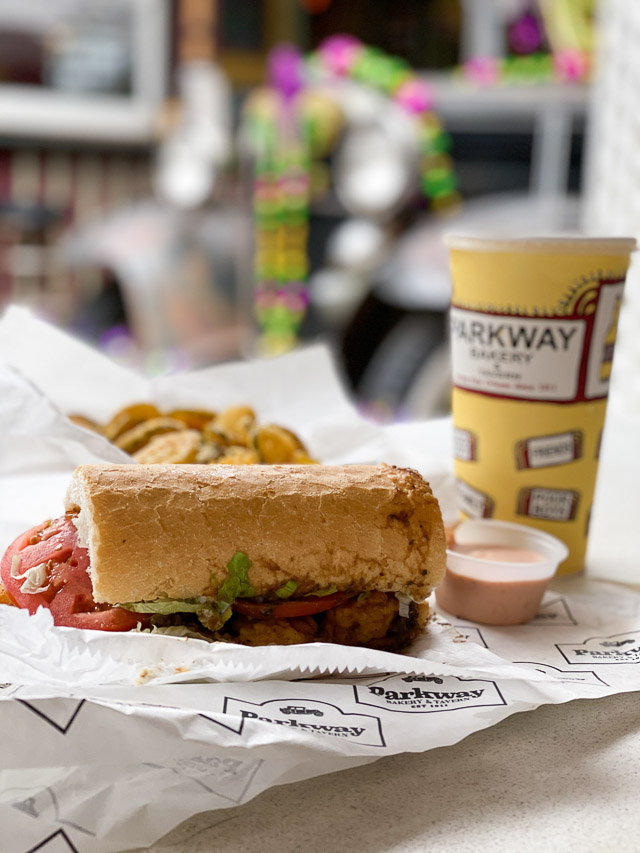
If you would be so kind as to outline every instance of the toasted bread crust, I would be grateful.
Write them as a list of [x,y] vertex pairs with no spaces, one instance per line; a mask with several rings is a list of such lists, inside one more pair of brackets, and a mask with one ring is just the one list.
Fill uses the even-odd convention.
[[10,597],[4,585],[0,581],[0,604],[3,604],[11,606],[15,606],[13,601]]
[[226,565],[237,550],[246,553],[252,563],[249,578],[257,596],[276,590],[292,578],[299,584],[298,594],[334,585],[339,589],[401,591],[422,600],[443,578],[445,567],[445,536],[439,506],[427,483],[414,471],[386,466],[306,466],[90,465],[77,468],[66,499],[67,509],[80,508],[78,523],[81,542],[89,547],[95,600],[110,603],[213,594],[228,575]]

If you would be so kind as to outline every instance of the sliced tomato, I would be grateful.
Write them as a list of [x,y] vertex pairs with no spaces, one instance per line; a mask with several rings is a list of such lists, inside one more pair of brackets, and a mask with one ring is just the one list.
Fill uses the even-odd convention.
[[316,614],[333,608],[350,598],[352,594],[345,592],[338,592],[323,596],[307,596],[302,599],[298,599],[281,602],[257,602],[246,599],[237,599],[232,606],[233,610],[247,617],[256,619],[269,617],[280,618],[293,618]]
[[[70,515],[35,527],[18,537],[6,551],[0,563],[0,577],[12,601],[19,607],[27,609],[32,614],[41,606],[49,607],[56,625],[110,631],[126,631],[135,628],[138,622],[145,622],[145,618],[117,607],[95,604],[89,570],[89,558],[87,550],[79,546],[77,539],[77,530]],[[25,578],[12,575],[11,567],[17,554],[20,560],[13,574],[22,576],[26,570],[45,564],[48,582],[43,592],[29,593],[20,591]]]

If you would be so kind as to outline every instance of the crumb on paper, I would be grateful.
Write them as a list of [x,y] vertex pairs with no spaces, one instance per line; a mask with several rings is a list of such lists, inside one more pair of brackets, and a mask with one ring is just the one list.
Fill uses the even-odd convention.
[[136,680],[136,684],[141,685],[147,683],[160,675],[161,671],[159,667],[144,667],[140,672]]
[[454,643],[465,643],[469,642],[468,637],[464,635],[454,626],[448,621],[435,612],[431,611],[428,621],[442,628],[446,629],[448,635]]
[[143,685],[159,677],[165,677],[168,675],[175,675],[187,673],[191,671],[191,667],[186,665],[182,665],[168,668],[161,664],[151,667],[145,667],[140,671],[136,680],[136,685]]

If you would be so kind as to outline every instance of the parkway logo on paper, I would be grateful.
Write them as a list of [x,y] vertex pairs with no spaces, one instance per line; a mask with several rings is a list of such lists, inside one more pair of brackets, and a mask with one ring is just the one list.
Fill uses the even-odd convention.
[[86,701],[61,697],[42,700],[28,700],[17,699],[18,702],[64,736],[66,735]]
[[41,820],[49,824],[57,824],[63,826],[62,834],[69,833],[79,833],[84,836],[96,836],[94,830],[66,817],[65,813],[69,803],[60,802],[59,797],[53,787],[48,786],[42,789],[26,791],[22,789],[15,789],[9,788],[3,791],[3,797],[8,800],[13,808],[27,816],[36,820]]
[[161,771],[168,770],[190,783],[199,787],[210,793],[236,804],[241,803],[258,770],[263,763],[263,759],[243,760],[233,757],[195,756],[188,758],[180,758],[166,765],[148,763],[147,766]]
[[226,696],[222,712],[238,719],[237,727],[230,722],[229,727],[241,735],[247,721],[257,720],[281,727],[317,734],[351,740],[366,746],[382,747],[386,746],[379,717],[366,714],[349,713],[330,703],[306,699],[274,699],[259,703],[255,703]]
[[584,665],[635,664],[640,663],[640,629],[610,636],[588,638],[582,643],[575,644],[571,643],[556,644],[556,648],[570,665]]
[[531,626],[544,626],[563,627],[574,626],[578,624],[571,611],[565,599],[562,596],[546,601],[542,604],[533,620],[527,624]]
[[67,834],[64,830],[59,829],[25,852],[26,853],[56,853],[79,853],[78,847],[74,846]]
[[489,648],[489,647],[480,629],[475,627],[471,627],[466,625],[456,625],[453,626],[461,635],[464,639],[482,646],[485,648]]
[[482,679],[466,679],[456,676],[403,676],[393,675],[365,686],[353,685],[356,703],[397,712],[414,713],[427,713],[503,705],[507,704],[498,687],[496,682]]
[[520,666],[527,667],[550,676],[559,681],[566,682],[610,686],[592,670],[563,670],[548,664],[538,662],[526,661],[513,661]]

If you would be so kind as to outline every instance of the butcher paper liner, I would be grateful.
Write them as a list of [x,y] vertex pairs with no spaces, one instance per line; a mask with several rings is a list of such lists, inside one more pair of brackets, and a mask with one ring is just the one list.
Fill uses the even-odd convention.
[[[0,606],[0,724],[4,733],[0,779],[0,850],[100,853],[147,846],[194,813],[239,805],[272,786],[362,764],[393,753],[425,750],[451,744],[516,712],[555,703],[640,689],[640,593],[620,586],[578,577],[556,581],[546,594],[536,618],[525,626],[490,628],[434,612],[427,632],[403,654],[319,644],[255,648],[139,633],[111,634],[53,627],[50,614]],[[130,461],[105,440],[71,424],[62,413],[74,411],[105,420],[126,403],[151,400],[164,407],[220,407],[247,402],[256,409],[259,421],[280,423],[298,432],[314,455],[326,463],[387,462],[418,468],[430,481],[447,517],[455,505],[450,468],[452,431],[448,420],[378,427],[361,419],[342,390],[327,350],[316,346],[274,361],[250,362],[157,379],[139,377],[15,308],[0,323],[0,549],[37,521],[61,513],[65,489],[75,465],[98,461]]]

